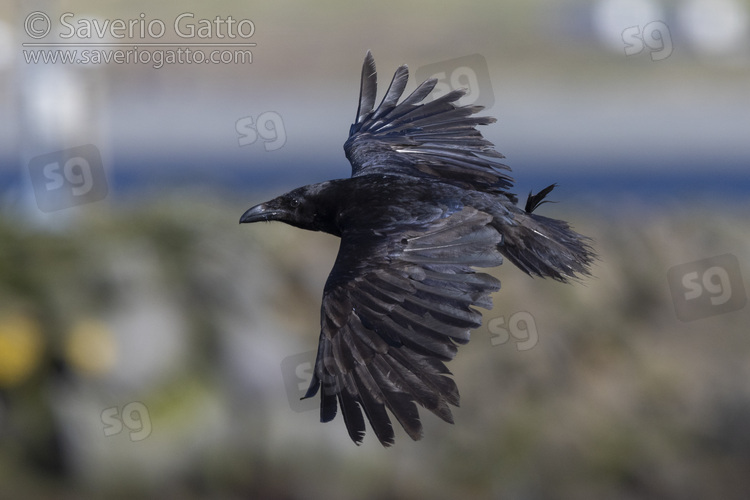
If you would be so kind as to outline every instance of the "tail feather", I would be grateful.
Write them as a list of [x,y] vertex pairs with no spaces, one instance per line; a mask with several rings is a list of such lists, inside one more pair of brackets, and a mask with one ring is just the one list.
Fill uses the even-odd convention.
[[513,214],[513,225],[503,225],[497,228],[505,237],[499,249],[504,256],[527,274],[550,278],[563,282],[590,274],[590,266],[596,258],[590,239],[573,231],[567,222],[532,213],[538,206],[549,201],[543,199],[556,186],[553,184],[535,195],[529,194],[524,211],[517,209]]
[[535,196],[530,190],[526,203],[525,208],[526,213],[531,213],[537,208],[541,205],[545,203],[554,203],[553,201],[543,199],[558,185],[555,183],[538,192]]

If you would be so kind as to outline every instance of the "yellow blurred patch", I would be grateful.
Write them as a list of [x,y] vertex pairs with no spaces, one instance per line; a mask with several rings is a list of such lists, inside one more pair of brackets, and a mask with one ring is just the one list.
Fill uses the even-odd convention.
[[0,386],[9,387],[20,383],[29,377],[38,364],[44,347],[42,337],[37,323],[30,318],[22,315],[12,315],[0,317]]
[[88,319],[77,322],[71,329],[65,345],[66,357],[71,366],[82,374],[96,375],[105,373],[112,369],[116,360],[116,345],[112,335],[106,324],[97,320]]

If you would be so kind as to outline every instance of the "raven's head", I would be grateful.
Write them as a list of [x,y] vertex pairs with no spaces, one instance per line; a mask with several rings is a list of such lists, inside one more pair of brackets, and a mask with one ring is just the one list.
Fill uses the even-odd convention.
[[335,218],[336,210],[334,204],[336,196],[328,192],[333,183],[329,181],[299,188],[248,209],[240,218],[240,223],[249,223],[263,221],[280,221],[299,228],[317,231],[323,231],[335,234],[339,233],[335,226]]

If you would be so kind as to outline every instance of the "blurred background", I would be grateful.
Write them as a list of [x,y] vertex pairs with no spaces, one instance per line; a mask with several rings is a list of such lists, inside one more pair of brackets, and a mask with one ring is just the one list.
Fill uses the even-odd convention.
[[[444,4],[425,2],[219,2],[15,1],[0,6],[0,306],[0,498],[456,498],[744,498],[750,489],[750,343],[747,298],[750,250],[750,2],[743,0],[517,0]],[[370,48],[379,67],[381,95],[398,64],[409,63],[412,75],[407,92],[428,76],[439,79],[435,95],[460,87],[469,89],[462,103],[482,104],[499,122],[481,130],[508,159],[520,196],[556,181],[560,185],[540,213],[569,220],[578,231],[593,238],[600,257],[592,278],[571,286],[529,278],[508,264],[490,271],[504,283],[481,327],[450,365],[463,396],[452,426],[423,411],[424,440],[414,443],[398,429],[396,446],[384,450],[370,432],[360,448],[349,442],[342,419],[319,424],[316,401],[298,401],[309,380],[318,334],[320,296],[339,244],[335,238],[275,224],[237,225],[244,209],[296,186],[350,175],[342,148],[357,107],[361,62]]]

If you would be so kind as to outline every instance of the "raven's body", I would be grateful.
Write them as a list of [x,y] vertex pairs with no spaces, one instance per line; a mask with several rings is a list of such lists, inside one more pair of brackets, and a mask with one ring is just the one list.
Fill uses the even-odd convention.
[[448,422],[453,422],[448,404],[458,405],[458,391],[444,364],[455,356],[457,344],[468,343],[470,330],[481,326],[481,314],[471,306],[492,308],[490,294],[501,287],[498,280],[473,268],[499,266],[504,256],[527,273],[563,281],[586,272],[594,257],[584,238],[571,230],[565,222],[532,214],[553,186],[528,199],[524,210],[517,206],[517,197],[506,190],[513,184],[494,158],[502,158],[474,127],[495,121],[491,118],[470,116],[482,108],[453,105],[463,92],[455,91],[427,104],[420,103],[436,84],[429,80],[399,104],[408,74],[405,67],[399,68],[381,105],[375,109],[375,65],[369,52],[364,65],[359,111],[344,150],[352,164],[352,177],[302,187],[246,211],[240,222],[281,221],[303,229],[326,232],[342,238],[337,260],[326,284],[321,309],[321,332],[314,376],[306,397],[314,396],[322,384],[321,421],[332,420],[340,406],[351,438],[359,444],[364,434],[363,410],[381,443],[391,445],[394,438],[387,407],[413,439],[420,439],[422,430],[415,401]]
[[[452,185],[433,181],[428,184],[422,179],[404,176],[382,175],[366,175],[354,178],[333,180],[307,186],[290,192],[286,196],[299,202],[294,213],[287,218],[268,220],[279,220],[302,229],[325,232],[340,237],[344,230],[362,231],[370,230],[377,231],[391,228],[395,225],[429,220],[437,208],[435,194],[439,192],[442,204],[481,203],[481,208],[504,208],[502,203],[509,203],[507,199],[502,199],[480,192],[463,190]],[[264,203],[266,212],[269,205]]]

